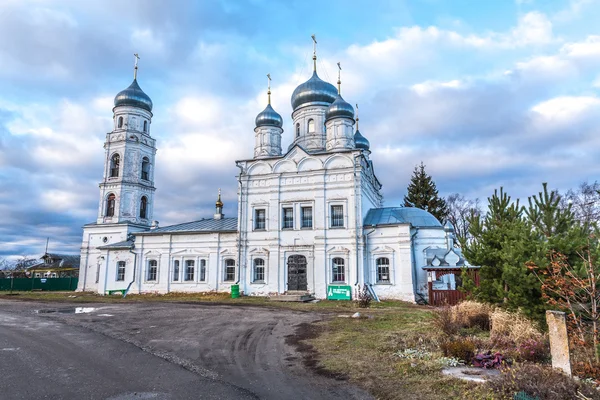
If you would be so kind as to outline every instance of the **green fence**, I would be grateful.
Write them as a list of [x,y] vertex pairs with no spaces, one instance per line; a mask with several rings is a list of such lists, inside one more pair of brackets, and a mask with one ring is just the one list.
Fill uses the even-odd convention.
[[77,289],[78,281],[78,277],[68,277],[64,278],[6,278],[0,279],[0,291],[10,291],[12,286],[12,291],[30,291],[34,290],[51,291],[73,291]]

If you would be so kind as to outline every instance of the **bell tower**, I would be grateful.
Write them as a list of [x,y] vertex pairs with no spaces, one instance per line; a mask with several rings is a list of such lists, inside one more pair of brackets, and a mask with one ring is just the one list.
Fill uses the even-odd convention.
[[127,222],[145,226],[150,226],[152,222],[155,189],[154,184],[154,170],[156,149],[154,140],[150,135],[150,128],[152,116],[152,101],[142,90],[137,81],[137,74],[139,57],[135,53],[134,79],[130,86],[117,94],[114,101],[113,116],[113,130],[107,134],[104,146],[105,152],[105,161],[103,179],[100,185],[100,197],[97,224],[110,224]]

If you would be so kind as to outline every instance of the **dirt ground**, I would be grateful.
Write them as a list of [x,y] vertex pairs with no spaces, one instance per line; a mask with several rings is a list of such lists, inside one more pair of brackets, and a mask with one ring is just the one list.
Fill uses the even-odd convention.
[[[91,330],[107,337],[133,344],[144,351],[190,370],[206,378],[225,382],[250,392],[260,399],[371,399],[369,394],[345,382],[344,377],[316,373],[312,368],[311,349],[298,339],[311,335],[310,327],[312,323],[333,316],[329,314],[288,310],[276,308],[202,304],[141,303],[117,304],[78,304],[10,301],[0,299],[0,310],[15,316],[22,314]],[[82,313],[74,313],[76,307],[85,307]]]

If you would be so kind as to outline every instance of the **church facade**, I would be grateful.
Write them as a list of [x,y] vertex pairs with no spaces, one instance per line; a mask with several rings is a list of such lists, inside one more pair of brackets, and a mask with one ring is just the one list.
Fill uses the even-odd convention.
[[428,296],[428,280],[435,279],[422,268],[433,262],[429,254],[433,250],[440,254],[434,261],[456,266],[462,259],[452,244],[454,229],[449,225],[444,226],[426,211],[407,207],[383,207],[382,187],[375,174],[369,141],[360,133],[354,108],[342,98],[340,79],[337,88],[318,78],[314,53],[312,78],[296,88],[292,95],[294,140],[286,150],[282,150],[283,119],[271,106],[269,89],[267,107],[256,117],[254,157],[238,161],[238,217],[225,217],[219,192],[214,215],[200,220],[162,227],[153,219],[155,162],[156,143],[151,135],[152,101],[137,84],[137,65],[133,83],[115,97],[113,112],[114,127],[105,140],[105,161],[97,219],[83,228],[79,290],[106,293],[116,290],[127,290],[131,293],[230,291],[231,285],[237,284],[245,295],[270,295],[288,293],[309,293],[318,298],[326,298],[328,287],[335,285],[351,286],[355,292],[364,285],[377,297],[415,301]]

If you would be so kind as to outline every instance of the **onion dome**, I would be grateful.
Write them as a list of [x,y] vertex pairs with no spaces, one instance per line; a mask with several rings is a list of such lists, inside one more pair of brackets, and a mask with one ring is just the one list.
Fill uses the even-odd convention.
[[295,110],[300,107],[316,103],[325,103],[330,104],[335,101],[338,93],[337,89],[331,84],[320,79],[314,70],[312,77],[307,81],[298,86],[294,91],[291,98],[291,103],[293,110]]
[[359,130],[357,130],[354,136],[355,148],[365,150],[369,150],[370,148],[370,144],[368,140],[361,134]]
[[347,118],[354,119],[354,108],[348,103],[338,94],[334,102],[330,106],[327,111],[326,116],[326,121],[335,118]]
[[282,127],[283,123],[282,117],[274,110],[270,104],[269,103],[265,109],[262,112],[258,114],[255,120],[256,127],[269,126],[274,126],[280,128]]
[[123,106],[129,106],[141,108],[151,112],[152,110],[153,104],[149,96],[144,93],[138,84],[136,79],[134,79],[130,86],[117,94],[114,100],[114,107]]

